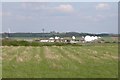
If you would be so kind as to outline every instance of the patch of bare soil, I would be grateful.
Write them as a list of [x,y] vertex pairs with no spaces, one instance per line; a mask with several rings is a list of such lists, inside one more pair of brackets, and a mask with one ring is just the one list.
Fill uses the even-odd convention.
[[11,47],[5,46],[6,48],[4,49],[8,51],[2,53],[2,60],[6,60],[10,61],[14,59],[14,58],[18,55],[13,53],[17,53],[17,52],[20,47],[16,47],[10,46]]
[[30,61],[32,56],[31,57],[31,53],[29,53],[31,49],[32,48],[28,47],[21,53],[19,53],[16,57],[16,61],[19,62],[25,62]]
[[0,61],[2,61],[2,56],[0,54]]
[[69,56],[68,54],[68,57],[77,61],[80,63],[82,63],[82,60],[79,58],[75,56],[70,54]]
[[61,47],[60,49],[64,51],[64,52],[69,58],[79,62],[80,63],[82,63],[82,59],[81,61],[80,57],[75,56],[74,54],[69,52],[69,51],[66,50]]
[[62,65],[54,63],[53,62],[51,68],[54,69],[62,69],[63,68]]
[[47,46],[43,47],[45,48],[45,57],[48,59],[60,60],[60,56],[51,51]]
[[41,59],[39,55],[37,53],[34,57],[36,61],[37,60],[39,63],[41,60]]
[[18,62],[23,62],[23,58],[21,57],[17,57],[16,60]]
[[112,59],[110,58],[114,59],[118,59],[118,56],[114,56],[108,53],[107,53],[103,55],[104,57],[102,58],[108,59]]

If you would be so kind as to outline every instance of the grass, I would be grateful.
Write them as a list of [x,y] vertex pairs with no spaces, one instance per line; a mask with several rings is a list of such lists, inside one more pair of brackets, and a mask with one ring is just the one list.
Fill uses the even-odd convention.
[[2,76],[4,78],[114,78],[118,77],[118,45],[114,43],[114,44],[109,43],[105,43],[103,44],[92,44],[81,46],[44,46],[40,47],[24,46],[2,46],[2,56],[3,60],[2,65],[3,66],[2,71],[3,69]]
[[0,49],[0,79],[2,79],[2,49]]

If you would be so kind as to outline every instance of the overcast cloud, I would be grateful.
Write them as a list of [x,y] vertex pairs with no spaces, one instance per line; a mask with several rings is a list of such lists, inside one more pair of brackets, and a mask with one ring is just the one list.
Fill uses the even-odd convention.
[[74,31],[75,32],[81,32],[100,33],[117,33],[118,31],[118,10],[117,1],[116,3],[114,2],[109,3],[109,2],[104,3],[98,2],[100,3],[94,2],[72,2],[70,3],[64,2],[58,3],[60,2],[37,2],[39,3],[33,2],[4,2],[6,3],[2,3],[2,12],[0,12],[0,17],[2,17],[2,32],[8,32],[8,28],[10,28],[11,32],[41,32],[43,27],[45,30],[45,32],[55,31],[62,32]]

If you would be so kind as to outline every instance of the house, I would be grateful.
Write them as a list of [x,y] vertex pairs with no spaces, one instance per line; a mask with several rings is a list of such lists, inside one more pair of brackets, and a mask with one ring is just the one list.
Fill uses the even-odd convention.
[[48,42],[55,42],[54,38],[52,37],[50,37]]
[[55,37],[55,42],[60,42],[60,37],[55,36],[57,37]]
[[45,39],[47,40],[40,40],[40,42],[49,42],[49,40]]

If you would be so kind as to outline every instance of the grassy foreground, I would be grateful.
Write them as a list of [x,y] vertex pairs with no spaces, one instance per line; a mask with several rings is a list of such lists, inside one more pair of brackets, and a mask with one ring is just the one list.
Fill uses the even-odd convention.
[[75,46],[45,46],[41,47],[23,46],[1,46],[2,52],[2,60],[3,58],[2,67],[2,77],[5,78],[114,78],[118,77],[118,45],[116,44],[95,44],[97,45],[93,45]]

